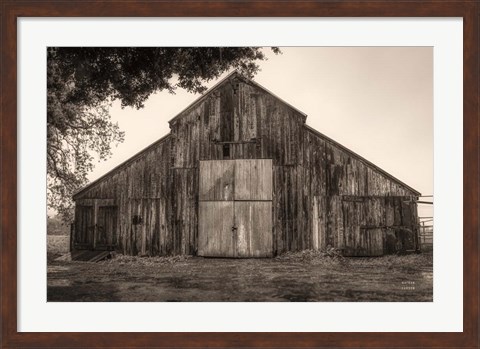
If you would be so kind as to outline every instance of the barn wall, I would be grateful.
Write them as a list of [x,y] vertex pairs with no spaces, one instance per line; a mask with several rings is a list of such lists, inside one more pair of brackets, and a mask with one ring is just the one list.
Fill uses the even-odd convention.
[[305,173],[304,184],[309,194],[304,195],[305,205],[313,209],[305,211],[305,218],[311,234],[311,245],[306,248],[323,249],[329,246],[344,250],[344,255],[378,255],[416,248],[417,226],[417,211],[415,201],[416,193],[329,139],[306,127],[303,165]]
[[[157,255],[170,254],[181,250],[178,243],[183,237],[178,238],[172,233],[178,222],[167,218],[172,215],[172,207],[175,207],[171,200],[172,184],[179,185],[179,176],[170,169],[172,158],[172,138],[168,136],[162,140],[158,142],[127,163],[103,178],[75,196],[78,211],[85,199],[114,199],[114,204],[118,207],[116,246],[117,250],[126,254],[142,254]],[[76,214],[76,229],[80,234],[86,223],[82,221],[81,216]],[[142,218],[141,224],[133,224],[133,218],[136,214]]]
[[[274,196],[273,201],[273,238],[274,254],[289,250],[298,250],[308,246],[312,236],[306,231],[307,226],[304,220],[305,212],[308,208],[302,199],[303,191],[303,170],[301,166],[303,159],[303,127],[305,116],[262,89],[243,80],[234,79],[225,83],[212,92],[201,102],[186,110],[171,122],[172,141],[174,145],[174,166],[180,171],[190,170],[198,173],[198,160],[249,159],[272,159],[273,165]],[[178,207],[182,207],[186,220],[182,223],[191,231],[187,234],[195,241],[198,234],[198,197],[194,197],[195,205],[191,203],[192,197],[177,191],[173,193]],[[228,157],[223,153],[226,146],[229,150]],[[198,181],[195,181],[194,193],[197,192]]]
[[[197,248],[198,226],[198,160],[224,160],[224,147],[229,146],[229,159],[273,158],[275,188],[273,213],[274,217],[275,251],[282,251],[303,246],[297,236],[301,222],[297,188],[301,185],[301,171],[296,169],[302,159],[298,156],[304,116],[268,93],[252,85],[237,80],[222,85],[201,102],[186,110],[171,123],[171,133],[165,141],[149,149],[120,169],[116,170],[75,197],[79,200],[87,198],[114,198],[119,208],[117,248],[126,254],[195,254]],[[143,223],[134,226],[131,221],[135,215],[142,217]]]
[[298,155],[303,144],[301,138],[303,131],[304,116],[270,94],[253,85],[238,80],[231,83],[225,83],[209,94],[205,99],[186,110],[172,121],[170,125],[176,149],[174,167],[197,167],[197,160],[224,160],[223,147],[227,145],[230,149],[230,159],[268,158],[273,160],[275,166],[290,166],[298,164],[302,159]]
[[[350,226],[358,221],[364,225],[377,211],[364,209],[363,216],[357,219],[350,217],[356,211],[343,201],[347,196],[376,197],[394,196],[399,197],[415,195],[410,190],[334,142],[313,131],[305,125],[305,115],[248,81],[235,77],[221,84],[170,122],[171,134],[74,197],[79,202],[83,199],[114,199],[118,209],[117,249],[126,254],[168,255],[173,254],[197,254],[198,214],[199,160],[246,159],[273,159],[273,198],[272,205],[274,254],[295,250],[324,248],[329,245],[343,249],[359,230]],[[416,208],[402,206],[402,200],[387,201],[379,199],[377,206],[384,212],[392,209],[402,219],[395,221],[402,229],[416,222]],[[366,235],[371,237],[373,251],[379,233],[369,231]],[[402,234],[395,230],[383,228],[382,235]],[[135,226],[132,222],[134,215],[142,217],[142,223]],[[382,243],[391,247],[391,241],[382,236]],[[386,222],[388,214],[384,213],[382,219]]]

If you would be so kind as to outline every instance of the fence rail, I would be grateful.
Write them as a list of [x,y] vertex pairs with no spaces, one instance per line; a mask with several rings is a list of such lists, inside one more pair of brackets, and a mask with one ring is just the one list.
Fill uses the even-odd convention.
[[427,225],[421,224],[419,228],[419,237],[421,249],[424,250],[432,249],[433,247],[433,225],[425,226]]

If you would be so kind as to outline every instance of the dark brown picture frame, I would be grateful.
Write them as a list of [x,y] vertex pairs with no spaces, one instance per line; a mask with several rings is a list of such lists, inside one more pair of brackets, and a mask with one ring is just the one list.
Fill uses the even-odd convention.
[[[385,1],[227,1],[99,1],[35,0],[25,1],[3,0],[1,7],[1,45],[2,49],[1,68],[1,176],[1,283],[2,343],[3,348],[54,347],[82,348],[87,347],[107,348],[146,347],[367,347],[403,347],[477,348],[479,344],[479,239],[479,119],[479,2],[475,0]],[[464,98],[463,140],[463,198],[464,202],[463,223],[463,273],[463,332],[455,333],[220,333],[33,333],[17,332],[17,18],[22,17],[68,17],[311,17],[463,17]]]

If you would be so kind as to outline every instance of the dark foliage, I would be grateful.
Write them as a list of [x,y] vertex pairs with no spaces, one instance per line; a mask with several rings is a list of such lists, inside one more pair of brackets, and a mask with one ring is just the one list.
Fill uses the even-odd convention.
[[[48,204],[60,214],[65,221],[70,221],[72,217],[72,194],[87,182],[87,175],[93,168],[94,154],[101,160],[107,159],[111,154],[111,147],[123,141],[124,134],[115,123],[111,121],[108,108],[113,101],[120,100],[122,107],[141,108],[151,94],[159,91],[166,90],[172,93],[179,87],[193,93],[201,93],[205,91],[205,83],[220,76],[224,72],[234,68],[250,78],[258,71],[257,61],[266,59],[260,48],[252,47],[235,48],[231,47],[218,48],[206,47],[180,48],[168,47],[160,48],[138,47],[133,48],[123,47],[118,48],[112,47],[99,48],[83,47],[48,48],[47,57],[47,142]],[[273,52],[279,53],[279,48],[272,48]]]

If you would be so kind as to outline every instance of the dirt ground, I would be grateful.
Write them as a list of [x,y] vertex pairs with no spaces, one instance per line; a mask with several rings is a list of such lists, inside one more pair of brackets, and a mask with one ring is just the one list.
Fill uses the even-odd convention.
[[306,251],[301,253],[289,254],[270,259],[229,259],[190,257],[138,257],[118,256],[113,259],[96,263],[63,261],[58,260],[59,253],[49,254],[48,275],[48,301],[54,302],[71,301],[131,301],[169,302],[204,301],[268,301],[413,301],[432,301],[433,270],[431,253],[401,256],[389,256],[373,258],[345,258],[336,256],[332,257],[314,251]]

